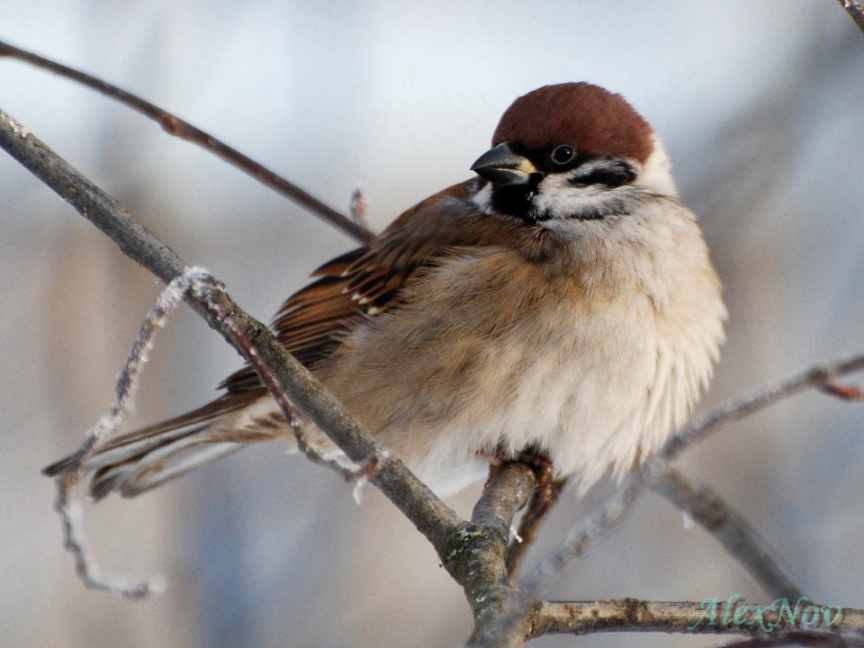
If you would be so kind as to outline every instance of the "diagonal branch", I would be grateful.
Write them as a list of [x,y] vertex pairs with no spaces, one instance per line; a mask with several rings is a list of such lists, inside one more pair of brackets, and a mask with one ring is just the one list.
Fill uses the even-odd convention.
[[[536,478],[533,469],[522,462],[505,463],[487,485],[472,514],[472,526],[462,533],[471,534],[479,541],[479,546],[466,551],[460,576],[475,619],[475,628],[469,645],[482,645],[487,632],[498,625],[498,620],[510,615],[513,602],[513,589],[507,576],[506,558],[508,549],[508,539],[515,515],[525,504],[535,488]],[[506,642],[498,642],[495,648],[508,648],[522,645],[527,628],[523,628]]]
[[864,32],[864,7],[859,0],[837,0],[840,5],[845,9],[862,32]]
[[216,155],[344,232],[360,242],[367,242],[375,236],[364,225],[338,212],[299,187],[215,137],[173,114],[138,96],[82,71],[67,66],[4,42],[0,40],[0,56],[6,56],[20,60],[86,86],[127,106],[159,123],[163,130],[170,134],[191,142]]
[[[837,377],[864,370],[864,353],[834,363],[810,369],[770,386],[758,389],[748,395],[732,399],[714,410],[698,417],[668,440],[661,451],[630,476],[618,493],[609,499],[604,507],[583,526],[581,531],[575,531],[550,561],[560,568],[572,560],[584,555],[590,547],[603,537],[623,518],[623,514],[636,499],[633,490],[639,491],[647,484],[665,474],[667,462],[674,459],[689,446],[705,439],[718,431],[723,425],[740,420],[790,397],[812,388],[824,389],[826,385],[831,385]],[[545,580],[537,570],[528,578],[538,586]],[[543,571],[545,560],[537,569]],[[603,525],[597,526],[598,520],[603,520]],[[551,578],[551,572],[545,576]]]
[[746,520],[726,503],[707,485],[691,481],[674,468],[667,467],[667,471],[650,484],[651,488],[681,510],[685,512],[714,536],[736,560],[740,562],[771,596],[796,600],[803,596],[802,592],[794,585],[774,560],[766,542]]
[[[279,387],[355,462],[363,464],[374,457],[386,457],[388,451],[301,365],[285,351],[266,326],[250,317],[219,287],[205,285],[198,295],[187,294],[186,299],[200,315],[242,354],[251,352],[236,341],[233,336],[236,326],[254,345],[254,350],[272,370]],[[27,129],[0,109],[0,146],[8,152],[114,241],[124,253],[167,283],[184,272],[187,265],[178,255],[122,209],[116,201],[82,176],[34,136]],[[449,535],[463,521],[445,505],[396,458],[384,459],[370,479],[439,550]]]
[[[186,302],[258,369],[277,401],[284,402],[283,395],[304,412],[355,462],[365,469],[362,476],[378,487],[434,546],[444,566],[465,591],[474,612],[478,629],[491,624],[509,607],[512,591],[506,583],[504,561],[508,536],[499,529],[507,528],[532,489],[533,477],[524,474],[531,471],[517,463],[506,467],[488,488],[476,512],[478,523],[466,522],[442,502],[397,459],[392,456],[341,404],[280,345],[268,328],[242,311],[215,281],[197,281],[185,295]],[[123,210],[115,200],[87,180],[30,133],[28,129],[0,110],[0,146],[112,239],[130,257],[167,283],[187,270],[187,263]]]
[[714,410],[695,419],[672,437],[664,446],[657,458],[669,461],[675,459],[684,449],[713,435],[725,424],[741,420],[781,401],[810,389],[817,388],[829,395],[846,399],[843,395],[836,393],[836,378],[864,370],[864,353],[859,353],[848,358],[824,365],[811,368],[775,384],[755,390],[751,394],[732,399]]

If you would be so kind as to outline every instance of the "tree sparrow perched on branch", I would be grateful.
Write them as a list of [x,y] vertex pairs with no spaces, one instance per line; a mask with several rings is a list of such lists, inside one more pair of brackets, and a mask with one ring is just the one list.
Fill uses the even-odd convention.
[[[503,115],[488,150],[471,166],[477,177],[446,189],[412,207],[367,245],[327,262],[313,274],[318,279],[286,300],[273,325],[283,345],[430,486],[446,495],[485,475],[489,463],[530,453],[550,460],[556,477],[574,477],[584,492],[610,468],[618,477],[653,453],[688,416],[711,375],[724,335],[725,309],[718,280],[694,214],[680,203],[667,154],[651,126],[620,96],[584,82],[546,86],[518,98]],[[131,497],[250,443],[265,440],[294,441],[280,409],[248,366],[221,383],[226,392],[212,403],[174,419],[110,440],[84,466],[95,471],[90,490],[97,499],[114,490]],[[309,421],[303,422],[311,443],[335,452],[335,446]],[[64,471],[62,460],[45,470],[49,475]]]

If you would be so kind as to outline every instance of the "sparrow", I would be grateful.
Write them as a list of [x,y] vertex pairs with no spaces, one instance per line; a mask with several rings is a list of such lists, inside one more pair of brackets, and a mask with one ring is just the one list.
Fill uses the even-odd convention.
[[[725,308],[720,284],[694,213],[680,202],[668,155],[654,129],[619,95],[582,81],[544,86],[516,99],[503,114],[492,138],[492,146],[470,168],[477,176],[438,192],[406,211],[369,243],[327,262],[313,273],[314,281],[284,302],[272,325],[281,343],[436,493],[448,495],[485,476],[491,465],[531,454],[549,461],[555,479],[571,478],[583,493],[609,470],[619,478],[657,451],[673,431],[685,423],[712,374],[724,337]],[[221,382],[223,394],[207,405],[167,421],[107,440],[82,468],[93,472],[89,493],[97,500],[114,491],[132,497],[256,441],[295,441],[283,413],[248,365]],[[307,441],[326,454],[338,457],[338,449],[309,419],[302,419]],[[51,476],[70,469],[66,459],[44,469]]]

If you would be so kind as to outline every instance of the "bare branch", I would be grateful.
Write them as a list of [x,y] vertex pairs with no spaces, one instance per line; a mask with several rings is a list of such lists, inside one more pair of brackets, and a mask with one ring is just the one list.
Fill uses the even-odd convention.
[[677,457],[685,448],[710,436],[725,424],[740,420],[810,388],[830,389],[836,378],[852,373],[864,370],[864,352],[845,359],[826,365],[814,367],[771,386],[761,388],[747,395],[732,399],[718,408],[695,419],[672,437],[664,446],[658,457],[670,461]]
[[0,40],[0,55],[20,60],[86,86],[127,106],[159,123],[165,132],[191,142],[216,155],[312,213],[333,225],[359,242],[368,242],[375,235],[359,223],[354,221],[325,204],[304,190],[211,135],[169,112],[127,91],[79,70],[67,66],[4,42]]
[[517,593],[508,613],[504,615],[496,626],[490,627],[476,645],[485,648],[492,648],[513,642],[516,637],[523,636],[523,628],[528,618],[533,616],[532,606],[537,606],[539,593],[556,579],[569,562],[583,555],[616,527],[633,502],[642,492],[641,472],[630,477],[623,487],[610,499],[602,509],[593,515],[579,527],[572,530],[557,551],[543,559],[531,573],[520,581],[516,589]]
[[765,637],[781,636],[788,632],[794,632],[811,637],[841,637],[859,643],[864,635],[864,611],[816,604],[803,597],[795,600],[779,599],[767,604],[747,604],[739,597],[734,595],[725,601],[710,599],[700,602],[655,602],[636,599],[610,600],[591,602],[542,602],[536,608],[529,639],[548,634],[567,634],[580,635],[601,632],[656,632],[698,634],[744,634]]
[[[187,300],[201,316],[243,355],[244,347],[232,337],[236,327],[243,331],[245,338],[254,342],[256,352],[273,371],[279,385],[296,405],[301,409],[355,462],[363,464],[372,458],[387,456],[387,451],[309,372],[284,350],[267,327],[244,312],[217,286],[211,286],[200,296],[187,295]],[[180,257],[122,209],[116,201],[82,176],[34,136],[28,130],[0,109],[0,146],[32,172],[119,245],[122,251],[167,283],[184,272],[187,266]],[[388,497],[441,553],[449,536],[463,521],[445,505],[397,459],[391,458],[383,462],[369,480]],[[214,316],[214,312],[225,313],[223,321]]]
[[109,578],[102,575],[95,562],[86,549],[80,524],[81,510],[79,503],[71,499],[71,494],[77,480],[77,475],[72,473],[56,478],[57,491],[54,507],[60,516],[63,531],[64,547],[73,555],[76,572],[86,587],[126,598],[137,599],[145,599],[164,590],[164,580],[159,576],[153,576],[147,582],[131,583],[124,579]]
[[[160,577],[151,578],[147,583],[131,584],[115,579],[107,579],[101,576],[94,560],[84,547],[80,507],[71,497],[73,489],[82,476],[82,467],[106,439],[118,433],[132,409],[142,367],[147,361],[157,332],[161,330],[189,289],[206,304],[212,304],[207,298],[208,287],[222,288],[205,270],[189,267],[183,274],[177,277],[163,290],[154,306],[147,315],[139,333],[117,378],[115,403],[86,436],[80,447],[69,457],[44,469],[44,474],[56,477],[57,494],[55,508],[61,518],[65,546],[75,558],[76,571],[87,587],[134,599],[146,598],[162,588]],[[231,330],[235,340],[273,394],[297,440],[298,448],[314,463],[330,468],[349,481],[367,480],[373,476],[381,462],[393,456],[387,450],[366,460],[362,466],[353,468],[324,457],[307,443],[293,406],[270,369],[261,359],[245,332],[223,313],[214,308],[213,316]]]
[[30,133],[28,129],[0,110],[0,146],[47,185],[64,200],[94,224],[118,245],[122,252],[149,270],[167,284],[184,272],[186,265],[178,255],[126,212],[117,201],[81,175]]
[[146,363],[157,333],[163,329],[169,317],[181,302],[189,284],[190,278],[201,271],[194,269],[174,279],[160,294],[154,307],[149,311],[116,381],[115,400],[110,409],[88,433],[79,449],[60,464],[56,464],[46,469],[46,474],[57,475],[55,509],[61,518],[65,548],[73,555],[77,573],[87,587],[134,599],[146,598],[161,588],[157,578],[145,583],[132,584],[116,579],[107,579],[101,576],[95,562],[84,547],[79,503],[71,499],[72,491],[82,474],[81,467],[105,439],[117,433],[132,410],[142,367]]
[[864,6],[857,0],[837,0],[840,5],[847,11],[861,31],[864,32]]
[[472,524],[495,530],[505,539],[509,536],[514,517],[530,498],[535,484],[535,474],[529,465],[519,462],[505,464],[489,482],[475,506],[472,515]]
[[[474,508],[472,515],[472,524],[461,532],[465,540],[473,540],[472,546],[454,549],[463,553],[455,577],[463,586],[475,619],[475,628],[469,645],[487,645],[483,642],[487,630],[497,625],[497,620],[508,615],[513,601],[513,590],[506,576],[505,562],[508,539],[515,515],[524,506],[534,489],[536,480],[534,470],[524,463],[513,462],[505,464],[491,479]],[[497,643],[495,647],[521,646],[524,642],[525,630],[520,633],[514,633],[511,643]]]
[[[485,627],[497,618],[510,600],[510,589],[504,577],[504,558],[508,539],[496,531],[463,521],[445,505],[396,458],[389,457],[388,452],[314,377],[284,350],[267,327],[250,317],[233,302],[215,281],[198,283],[184,298],[249,361],[259,367],[258,356],[275,378],[275,383],[299,409],[303,410],[352,460],[361,465],[368,480],[382,491],[434,546],[447,570],[464,588],[474,610],[478,627]],[[86,180],[15,120],[0,110],[0,145],[117,243],[126,254],[167,282],[182,273],[186,265],[183,260],[119,207],[116,201]],[[521,480],[508,480],[495,487],[505,490]],[[264,376],[263,380],[272,388],[274,383]],[[515,496],[512,501],[521,502],[523,496]]]
[[804,595],[789,579],[774,560],[765,542],[746,520],[734,510],[706,485],[690,481],[675,469],[668,467],[666,471],[650,484],[651,488],[675,506],[689,515],[716,538],[736,560],[740,562],[763,587],[770,596],[796,600]]
[[[864,354],[858,354],[849,358],[805,371],[771,386],[760,388],[748,395],[732,399],[719,407],[695,419],[667,441],[662,450],[628,478],[618,493],[610,498],[605,505],[578,530],[574,532],[551,561],[562,568],[568,562],[585,554],[592,544],[604,537],[622,518],[627,509],[637,499],[632,490],[638,491],[647,484],[666,473],[666,462],[673,460],[689,446],[705,439],[716,432],[725,424],[740,420],[814,386],[822,389],[837,377],[864,370]],[[539,573],[530,577],[532,582],[540,582]],[[571,551],[570,558],[564,555],[567,551]]]
[[362,466],[354,467],[346,466],[334,459],[329,459],[325,457],[307,442],[294,406],[271,369],[258,353],[252,340],[247,337],[246,332],[230,317],[231,313],[221,310],[218,302],[210,299],[211,290],[216,289],[220,291],[224,289],[210,274],[200,277],[190,285],[191,293],[208,309],[208,313],[227,330],[244,357],[248,360],[280,407],[290,428],[294,435],[299,450],[313,463],[329,468],[348,481],[367,479],[372,476],[381,462],[392,457],[392,453],[387,449],[382,447],[379,454],[375,454],[365,459]]

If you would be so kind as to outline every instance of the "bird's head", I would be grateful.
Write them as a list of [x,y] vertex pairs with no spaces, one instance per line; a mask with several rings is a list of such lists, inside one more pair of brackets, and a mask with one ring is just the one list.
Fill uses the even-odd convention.
[[677,196],[677,192],[667,155],[659,139],[649,124],[619,95],[587,83],[565,83],[542,87],[516,99],[503,115],[493,135],[492,148],[477,159],[470,168],[488,183],[481,187],[475,199],[484,211],[539,222],[555,219],[597,219],[621,212],[635,195]]

